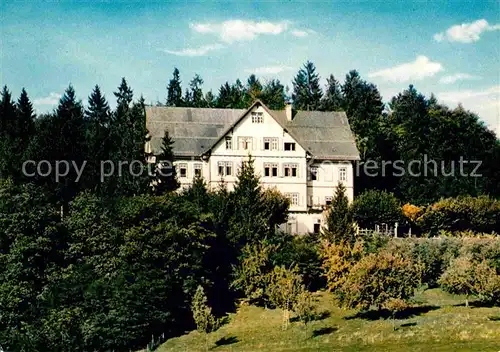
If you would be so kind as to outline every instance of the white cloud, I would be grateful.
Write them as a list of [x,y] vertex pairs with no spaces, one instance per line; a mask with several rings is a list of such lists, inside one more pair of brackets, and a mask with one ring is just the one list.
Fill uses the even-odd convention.
[[447,91],[436,94],[439,100],[441,100],[446,103],[455,105],[461,103],[465,108],[474,112],[493,129],[500,128],[499,124],[500,122],[500,85],[496,85],[483,90],[469,90]]
[[301,30],[293,30],[292,29],[291,34],[297,37],[306,37],[309,33],[307,31]]
[[476,80],[481,79],[481,77],[464,73],[456,73],[456,74],[445,76],[440,79],[439,82],[445,84],[452,84],[458,81],[463,80]]
[[260,67],[252,69],[245,69],[245,72],[265,75],[268,74],[277,74],[282,72],[285,71],[293,70],[293,68],[288,66],[276,65],[278,66],[272,66]]
[[439,63],[430,61],[426,56],[418,56],[414,62],[405,63],[394,67],[380,70],[375,72],[369,73],[369,78],[381,78],[386,81],[393,82],[405,82],[413,80],[419,80],[430,77],[443,70],[443,66]]
[[175,51],[177,50],[163,50],[167,53],[179,56],[187,56],[191,57],[202,56],[206,55],[211,51],[217,50],[223,48],[224,46],[220,44],[213,44],[211,45],[205,45],[198,48],[186,48],[181,50]]
[[500,30],[500,24],[490,25],[485,19],[481,19],[474,22],[457,25],[452,26],[444,32],[437,33],[433,37],[436,41],[440,42],[446,40],[452,42],[471,43],[479,40],[481,34],[487,31],[491,31]]
[[58,93],[52,92],[47,95],[49,96],[34,99],[33,103],[35,104],[33,105],[54,105],[58,104],[60,99],[61,99],[62,95]]
[[247,41],[255,39],[258,35],[277,35],[287,30],[289,22],[285,21],[273,23],[268,21],[254,22],[256,21],[234,20],[228,20],[221,23],[212,24],[208,23],[200,23],[190,24],[191,29],[199,33],[208,34],[216,34],[223,42],[230,43],[238,41]]

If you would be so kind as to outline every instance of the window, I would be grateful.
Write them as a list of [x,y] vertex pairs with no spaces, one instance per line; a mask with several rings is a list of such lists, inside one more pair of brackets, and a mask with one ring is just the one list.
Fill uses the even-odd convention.
[[295,151],[295,143],[287,142],[285,143],[284,144],[284,150],[287,151]]
[[251,137],[239,137],[239,143],[240,149],[247,150],[251,150],[252,148],[252,142],[253,138]]
[[285,193],[285,197],[286,197],[290,200],[290,204],[293,205],[299,205],[299,193]]
[[298,165],[296,164],[284,164],[284,177],[298,177]]
[[314,181],[317,180],[318,180],[318,167],[314,166],[310,168],[310,180]]
[[263,123],[263,113],[261,112],[253,112],[251,113],[252,119],[252,123]]
[[201,177],[202,175],[202,164],[198,163],[194,164],[194,176],[197,177]]
[[232,137],[226,137],[225,140],[226,150],[231,150],[232,148]]
[[277,150],[278,148],[278,138],[274,138],[266,137],[268,138],[264,138],[264,150]]
[[325,199],[325,203],[327,206],[331,205],[333,197],[332,199],[332,196],[326,196]]
[[179,176],[182,178],[186,178],[187,176],[187,167],[188,167],[186,163],[183,163],[178,165],[179,172]]
[[218,176],[231,176],[232,174],[232,162],[228,162],[220,161],[222,162],[218,162]]
[[278,175],[278,164],[272,163],[264,163],[264,176],[267,177],[277,177]]
[[322,226],[318,223],[316,223],[314,224],[314,228],[313,230],[314,234],[319,234],[320,232],[320,226]]
[[339,181],[346,182],[347,180],[347,168],[343,167],[339,169]]

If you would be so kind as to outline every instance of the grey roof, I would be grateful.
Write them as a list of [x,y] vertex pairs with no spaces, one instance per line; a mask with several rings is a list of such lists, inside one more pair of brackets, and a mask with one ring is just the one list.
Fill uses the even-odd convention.
[[[151,137],[151,145],[154,153],[158,153],[161,148],[161,140],[166,129],[174,141],[174,153],[179,156],[199,156],[211,149],[218,140],[236,123],[243,117],[248,110],[242,109],[179,108],[175,107],[151,107],[146,107],[147,127]],[[345,112],[298,111],[291,122],[286,120],[285,110],[268,110],[280,125],[305,149],[316,159],[341,160],[359,160],[359,154]]]

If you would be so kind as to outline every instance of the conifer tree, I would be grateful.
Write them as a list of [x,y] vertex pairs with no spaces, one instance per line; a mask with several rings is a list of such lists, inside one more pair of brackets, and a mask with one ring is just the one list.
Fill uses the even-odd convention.
[[161,152],[157,159],[156,182],[155,189],[155,194],[160,195],[176,190],[179,186],[176,175],[176,171],[173,164],[174,158],[173,148],[174,142],[170,136],[167,130],[165,130],[164,136],[162,139],[162,143]]
[[226,83],[219,88],[219,91],[216,105],[217,105],[218,108],[231,108],[232,106],[231,94],[232,95],[231,87],[227,81]]
[[326,111],[338,111],[341,109],[343,102],[341,87],[339,83],[332,74],[327,79],[327,83],[326,87],[325,94],[322,99],[321,104],[321,110]]
[[205,94],[205,103],[207,108],[214,108],[216,104],[216,99],[213,94],[211,90]]
[[87,160],[88,162],[85,174],[85,179],[86,187],[91,188],[100,187],[100,174],[101,162],[104,162],[110,158],[112,145],[111,144],[110,128],[111,122],[111,114],[110,109],[105,97],[97,84],[88,99],[88,106],[85,111],[86,127]]
[[192,104],[191,105],[196,108],[206,107],[206,102],[205,102],[201,86],[204,84],[203,80],[197,73],[194,78],[191,80],[190,84],[191,94],[190,92]]
[[182,100],[182,106],[185,107],[193,107],[192,94],[190,90],[186,88],[184,96]]
[[284,87],[278,79],[274,79],[266,83],[261,94],[261,98],[264,104],[266,104],[270,109],[275,110],[280,110],[284,108],[285,104],[285,98],[286,98],[285,94]]
[[235,83],[231,86],[230,95],[230,107],[234,109],[240,109],[245,108],[245,103],[244,98],[245,90],[243,86],[243,85],[239,79],[237,79]]
[[175,67],[173,73],[173,78],[169,82],[167,89],[167,103],[166,101],[167,106],[182,106],[182,90],[179,70]]
[[316,67],[311,61],[307,61],[297,74],[293,81],[294,90],[292,96],[294,106],[295,110],[318,110],[320,107],[321,99],[323,94],[319,82],[320,77],[316,72]]
[[247,80],[247,83],[245,91],[245,107],[247,108],[256,100],[261,98],[263,87],[261,83],[255,74],[251,74]]
[[340,243],[340,241],[345,241],[352,244],[355,240],[352,218],[345,186],[339,182],[336,189],[328,215],[326,222],[327,226],[323,231],[323,235],[332,243]]
[[13,147],[13,143],[15,139],[14,131],[16,116],[16,111],[14,102],[12,100],[12,96],[6,85],[4,87],[1,94],[0,107],[0,178],[12,177],[16,170],[15,163],[16,165],[15,154],[15,150]]

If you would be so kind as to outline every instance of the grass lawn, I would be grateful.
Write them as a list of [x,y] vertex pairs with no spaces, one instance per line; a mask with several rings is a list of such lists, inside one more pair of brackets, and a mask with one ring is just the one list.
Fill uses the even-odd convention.
[[[447,294],[438,289],[432,289],[416,295],[415,300],[418,304],[401,319],[396,319],[396,332],[393,328],[393,321],[374,314],[361,315],[352,310],[342,310],[335,306],[329,293],[318,293],[316,297],[317,309],[320,317],[309,324],[306,331],[301,322],[292,322],[287,331],[282,331],[282,312],[251,306],[241,306],[236,314],[231,314],[228,323],[215,332],[208,335],[208,348],[214,351],[423,351],[427,352],[434,351],[500,351],[500,308],[475,307],[472,301],[470,309],[463,306],[464,298]],[[194,331],[183,336],[171,339],[159,347],[158,351],[206,351],[205,336]]]

